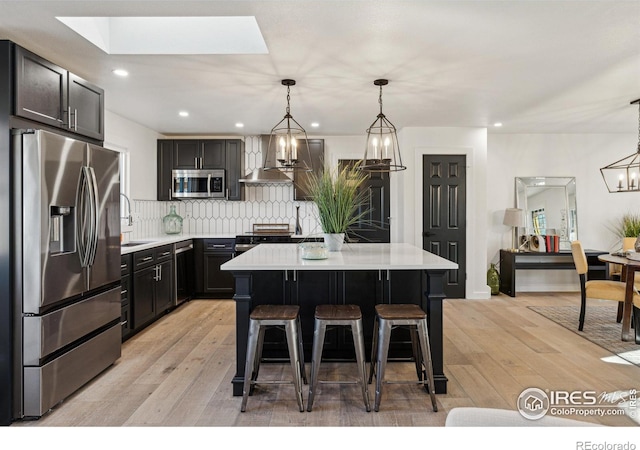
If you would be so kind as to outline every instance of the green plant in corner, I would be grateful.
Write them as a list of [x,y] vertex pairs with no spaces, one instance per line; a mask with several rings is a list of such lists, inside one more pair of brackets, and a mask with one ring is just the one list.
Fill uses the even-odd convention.
[[344,233],[366,215],[367,211],[362,207],[365,203],[367,192],[359,189],[363,182],[367,179],[368,175],[352,166],[346,166],[342,169],[331,171],[326,170],[321,174],[310,174],[306,186],[310,196],[317,205],[320,224],[324,233]]

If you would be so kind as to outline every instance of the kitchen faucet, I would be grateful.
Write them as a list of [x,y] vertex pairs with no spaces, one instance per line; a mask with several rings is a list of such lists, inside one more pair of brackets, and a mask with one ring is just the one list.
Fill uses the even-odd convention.
[[127,202],[128,206],[128,215],[121,217],[121,219],[127,219],[127,225],[132,227],[133,223],[133,219],[131,211],[131,206],[130,199],[124,193],[120,193],[120,196],[124,197]]

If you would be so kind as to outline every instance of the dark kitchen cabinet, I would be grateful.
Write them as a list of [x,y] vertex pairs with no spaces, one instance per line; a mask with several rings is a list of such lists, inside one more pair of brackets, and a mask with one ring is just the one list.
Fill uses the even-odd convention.
[[69,72],[68,81],[68,112],[71,114],[70,127],[74,132],[100,140],[104,140],[104,90],[97,86]]
[[235,280],[233,276],[230,272],[221,270],[220,266],[234,257],[235,253],[235,239],[214,239],[200,239],[194,240],[194,252],[196,264],[195,277],[196,275],[196,286],[199,297],[214,298],[231,298],[235,292]]
[[225,152],[225,140],[173,140],[173,153],[174,169],[224,169],[226,157]]
[[166,245],[133,253],[133,274],[132,281],[133,295],[131,305],[134,331],[138,331],[153,321],[173,306],[175,297],[174,282],[173,245]]
[[301,158],[301,163],[305,162],[313,168],[313,172],[294,171],[294,200],[303,201],[311,201],[312,199],[309,195],[307,188],[307,181],[311,174],[320,176],[324,170],[324,139],[308,139],[308,152],[304,151],[299,151],[299,156]]
[[228,192],[227,195],[227,199],[230,200],[242,201],[245,197],[244,184],[238,181],[244,176],[244,142],[238,139],[236,140],[225,140],[225,155],[226,180]]
[[104,139],[104,90],[97,86],[29,51],[16,45],[15,50],[15,104],[14,115],[19,116],[101,141]]
[[211,139],[207,140],[185,139],[178,140],[157,140],[157,201],[170,201],[172,189],[172,169],[225,169],[226,200],[244,200],[244,186],[238,180],[244,176],[244,142],[239,139]]
[[124,341],[131,335],[133,330],[131,316],[131,305],[130,301],[131,295],[131,257],[130,253],[125,255],[121,255],[121,314],[122,340]]
[[157,201],[168,201],[172,200],[172,187],[173,181],[172,177],[173,161],[173,140],[157,140]]

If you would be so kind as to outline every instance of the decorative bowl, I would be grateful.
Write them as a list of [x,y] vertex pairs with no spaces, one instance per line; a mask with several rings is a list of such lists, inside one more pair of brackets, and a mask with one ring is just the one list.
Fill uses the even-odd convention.
[[301,250],[301,258],[309,260],[319,260],[328,258],[328,249],[323,242],[306,242],[298,244]]

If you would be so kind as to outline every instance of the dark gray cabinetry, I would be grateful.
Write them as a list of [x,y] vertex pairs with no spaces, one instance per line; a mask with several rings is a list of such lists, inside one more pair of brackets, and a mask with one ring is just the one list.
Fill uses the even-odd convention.
[[239,182],[239,179],[243,178],[244,174],[244,142],[241,140],[225,140],[225,156],[226,180],[228,192],[227,195],[227,200],[232,200],[239,201],[244,200],[244,184]]
[[168,201],[172,200],[172,180],[173,158],[173,147],[174,141],[170,140],[157,140],[157,201]]
[[121,315],[122,337],[123,341],[127,339],[131,334],[133,330],[131,316],[131,304],[130,300],[131,296],[131,273],[132,259],[130,254],[121,255]]
[[133,297],[131,303],[132,307],[133,329],[137,332],[173,306],[175,293],[174,287],[173,245],[166,245],[151,249],[133,253],[133,275],[132,279]]
[[15,50],[15,104],[14,115],[19,116],[101,141],[104,139],[104,90],[97,86],[38,56],[16,45]]
[[175,140],[173,146],[173,151],[174,169],[225,169],[225,140]]
[[220,270],[220,266],[234,257],[235,251],[235,239],[217,238],[210,239],[198,239],[194,241],[196,288],[199,297],[218,298],[230,298],[234,295],[235,289],[235,281],[233,276],[230,272]]
[[239,139],[212,139],[207,140],[183,139],[179,140],[157,140],[157,200],[162,201],[171,201],[172,169],[225,169],[227,190],[225,199],[230,200],[244,200],[244,186],[238,181],[244,174],[244,142]]
[[[304,156],[304,161],[313,168],[313,174],[320,175],[324,172],[324,139],[308,139],[308,152],[300,150],[299,155]],[[308,201],[312,200],[308,193],[306,186],[310,173],[308,172],[294,172],[294,199],[301,201]],[[310,157],[310,161],[306,159]]]

